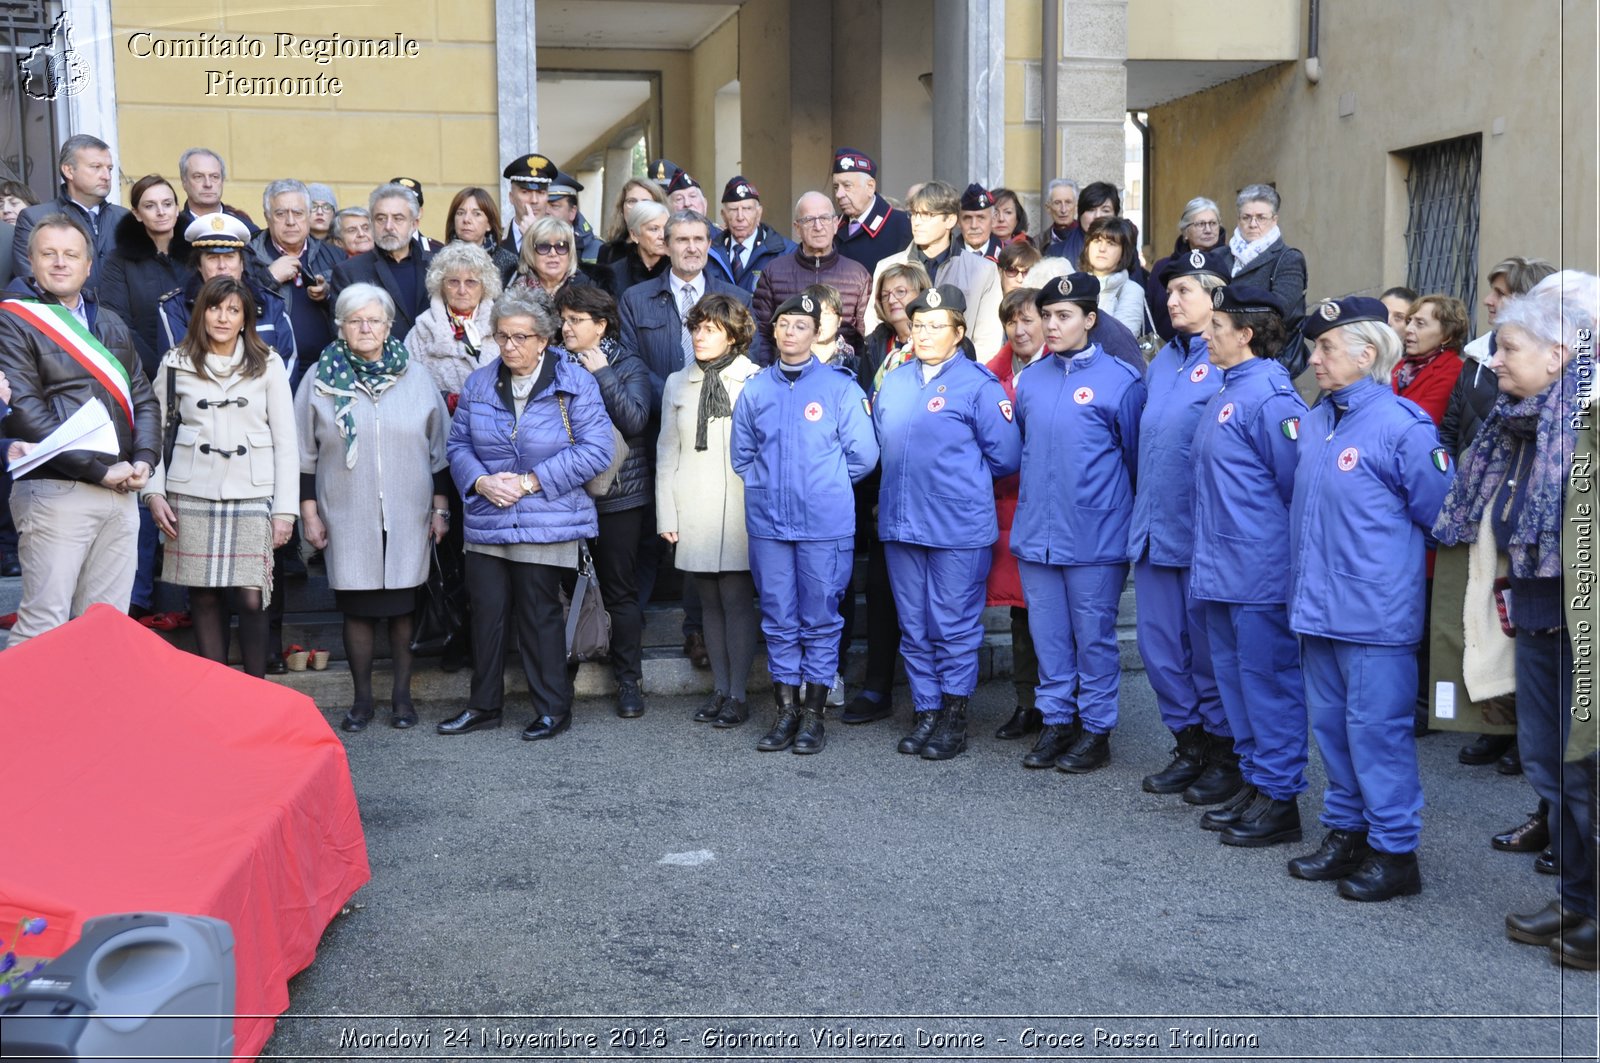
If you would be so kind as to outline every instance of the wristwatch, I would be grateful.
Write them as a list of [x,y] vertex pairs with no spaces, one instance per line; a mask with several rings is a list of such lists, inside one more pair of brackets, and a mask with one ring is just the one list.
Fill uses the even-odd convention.
[[529,494],[533,493],[534,489],[532,473],[522,473],[519,478],[519,483],[524,493]]

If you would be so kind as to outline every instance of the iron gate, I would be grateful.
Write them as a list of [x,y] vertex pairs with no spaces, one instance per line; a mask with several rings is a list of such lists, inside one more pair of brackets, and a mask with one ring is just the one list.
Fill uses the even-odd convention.
[[[15,180],[27,185],[41,202],[56,195],[57,176],[54,162],[59,141],[57,101],[35,97],[56,95],[53,91],[39,92],[36,87],[39,63],[36,57],[31,72],[23,69],[37,46],[48,44],[61,8],[60,0],[0,0],[0,180]],[[25,80],[32,72],[36,83]]]
[[1471,321],[1476,319],[1479,227],[1479,201],[1482,137],[1476,134],[1419,147],[1407,153],[1410,165],[1407,178],[1408,222],[1405,234],[1408,260],[1407,285],[1421,294],[1445,292],[1464,301]]

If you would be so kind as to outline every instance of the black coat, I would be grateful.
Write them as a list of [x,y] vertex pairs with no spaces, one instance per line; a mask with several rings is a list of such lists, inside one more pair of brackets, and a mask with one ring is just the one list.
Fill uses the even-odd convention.
[[[1440,443],[1453,455],[1459,458],[1474,440],[1499,396],[1498,377],[1488,366],[1471,359],[1464,359],[1464,363],[1449,397],[1446,412],[1439,428]],[[1496,348],[1491,337],[1491,354]]]
[[595,281],[620,303],[624,293],[633,286],[658,277],[670,267],[668,256],[662,256],[653,268],[646,269],[635,246],[629,249],[627,254],[611,262],[608,266],[599,268],[594,277]]
[[147,376],[153,380],[165,350],[161,336],[161,298],[167,294],[184,287],[195,271],[189,266],[190,248],[176,229],[167,253],[160,253],[141,222],[130,214],[116,225],[114,251],[94,267],[101,275],[98,293],[100,305],[111,310],[127,324]]
[[649,371],[643,361],[619,343],[607,338],[601,342],[609,364],[594,374],[608,415],[628,443],[628,454],[608,494],[596,501],[596,509],[602,515],[646,506],[654,501],[653,475],[655,436],[651,429],[655,412]]
[[[86,210],[69,197],[64,182],[55,199],[25,208],[17,217],[12,248],[12,271],[14,277],[29,278],[33,274],[27,251],[27,246],[33,227],[46,216],[56,213],[65,213],[80,223],[91,235],[95,262],[102,260],[114,251],[114,232],[120,221],[131,213],[128,209],[109,202],[101,204],[98,223],[92,219]],[[85,290],[96,291],[101,275],[97,268],[92,272],[85,285]]]
[[1284,325],[1292,333],[1299,325],[1305,314],[1305,294],[1308,282],[1308,267],[1303,253],[1296,249],[1288,247],[1280,237],[1264,252],[1252,261],[1248,267],[1231,278],[1230,284],[1245,285],[1269,291],[1281,300],[1285,308]]
[[402,343],[418,317],[429,308],[430,302],[425,283],[425,275],[433,253],[412,242],[409,255],[417,260],[415,298],[408,303],[402,298],[390,258],[377,248],[349,259],[333,268],[329,306],[335,305],[340,292],[354,283],[369,283],[383,288],[395,302],[396,316],[390,335]]

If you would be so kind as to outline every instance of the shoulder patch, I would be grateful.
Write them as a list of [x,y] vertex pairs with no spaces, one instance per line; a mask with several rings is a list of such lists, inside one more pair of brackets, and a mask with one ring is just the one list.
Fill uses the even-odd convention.
[[1290,417],[1283,419],[1280,423],[1280,428],[1285,437],[1293,441],[1298,440],[1299,436],[1300,417]]
[[861,400],[862,406],[866,414],[869,418],[872,416],[873,412],[871,400],[868,396],[863,396]]
[[178,296],[181,296],[183,289],[180,287],[165,293],[159,297],[158,302],[164,302]]
[[1432,462],[1435,468],[1441,473],[1448,473],[1450,466],[1450,459],[1447,451],[1442,445],[1433,449],[1431,456]]

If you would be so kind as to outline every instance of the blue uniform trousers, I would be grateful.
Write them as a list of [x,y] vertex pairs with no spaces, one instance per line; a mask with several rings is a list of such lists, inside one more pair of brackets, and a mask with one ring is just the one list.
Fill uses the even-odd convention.
[[1289,800],[1306,790],[1305,770],[1308,762],[1308,725],[1298,640],[1289,628],[1286,605],[1205,602],[1209,644],[1223,706],[1231,724],[1234,747],[1241,759],[1241,770],[1245,780],[1275,800]]
[[968,698],[975,691],[978,679],[978,657],[983,638],[982,613],[986,599],[986,580],[993,554],[992,547],[944,549],[897,542],[885,543],[888,569],[902,632],[901,647],[916,712],[939,710],[944,693]]
[[774,683],[796,685],[803,682],[831,686],[839,664],[839,636],[843,622],[838,610],[851,576],[853,537],[830,540],[790,542],[749,536],[749,560],[762,615],[762,628],[767,645],[769,669]]
[[1301,636],[1301,657],[1310,721],[1328,775],[1321,822],[1330,829],[1367,832],[1370,846],[1386,853],[1409,853],[1418,847],[1423,802],[1413,729],[1416,688],[1416,646],[1390,646],[1356,643],[1313,636]]
[[1207,634],[1204,603],[1193,600],[1189,593],[1189,569],[1156,565],[1146,560],[1135,563],[1133,572],[1137,604],[1136,625],[1137,643],[1164,724],[1173,732],[1198,723],[1211,735],[1230,737],[1230,722],[1221,702]]
[[1018,563],[1028,607],[1040,679],[1036,702],[1046,724],[1062,725],[1078,716],[1088,731],[1108,734],[1117,725],[1120,664],[1116,633],[1116,621],[1121,591],[1127,576],[1127,564],[1052,566],[1019,559]]

